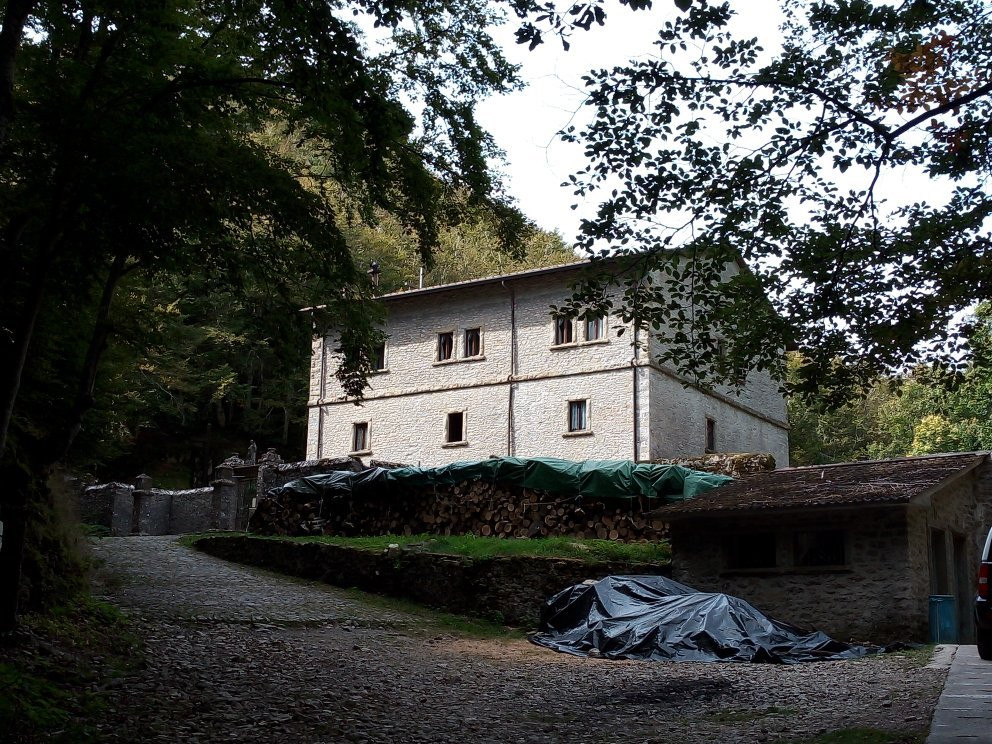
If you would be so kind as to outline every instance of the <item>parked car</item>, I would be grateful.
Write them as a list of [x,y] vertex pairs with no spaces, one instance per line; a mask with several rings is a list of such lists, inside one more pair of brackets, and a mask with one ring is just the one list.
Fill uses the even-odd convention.
[[992,660],[992,594],[990,594],[990,578],[992,578],[992,537],[992,529],[990,529],[983,546],[980,562],[978,578],[977,595],[975,601],[975,613],[976,639],[979,656],[985,660]]

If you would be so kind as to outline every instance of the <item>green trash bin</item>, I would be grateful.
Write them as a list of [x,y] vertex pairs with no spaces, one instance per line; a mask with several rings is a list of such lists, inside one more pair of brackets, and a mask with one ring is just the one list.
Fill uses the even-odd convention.
[[931,643],[958,643],[958,631],[955,596],[950,595],[930,595],[929,600],[929,615],[930,637]]

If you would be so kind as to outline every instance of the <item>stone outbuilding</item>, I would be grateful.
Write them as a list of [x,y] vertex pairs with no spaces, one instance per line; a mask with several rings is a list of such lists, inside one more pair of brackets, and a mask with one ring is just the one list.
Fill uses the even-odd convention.
[[662,508],[658,513],[670,523],[673,555],[673,578],[705,591],[718,591],[742,597],[772,617],[829,633],[836,638],[888,642],[898,640],[929,640],[930,595],[953,595],[960,643],[975,642],[971,608],[980,550],[992,518],[992,468],[988,452],[939,455],[783,469],[759,474],[727,485],[686,502]]

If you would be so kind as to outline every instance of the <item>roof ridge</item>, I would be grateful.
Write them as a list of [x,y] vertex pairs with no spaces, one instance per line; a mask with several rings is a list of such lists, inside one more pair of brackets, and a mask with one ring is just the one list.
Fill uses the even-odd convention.
[[929,459],[941,459],[953,457],[969,456],[982,457],[992,455],[992,451],[985,450],[938,453],[922,455],[875,459],[871,460],[858,460],[845,462],[807,465],[783,468],[767,472],[771,473],[788,471],[809,470],[884,463],[889,463],[924,460]]

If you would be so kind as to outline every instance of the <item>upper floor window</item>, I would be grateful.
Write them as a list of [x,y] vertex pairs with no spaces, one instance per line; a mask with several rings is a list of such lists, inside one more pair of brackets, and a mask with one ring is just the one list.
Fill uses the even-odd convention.
[[585,340],[588,341],[600,340],[605,338],[605,317],[599,315],[598,317],[588,318],[584,321],[585,333]]
[[573,343],[574,338],[573,329],[573,321],[569,318],[560,316],[554,318],[554,345],[560,345]]
[[437,345],[437,361],[444,361],[452,359],[453,355],[454,343],[453,332],[444,332],[438,334]]
[[353,424],[352,433],[352,445],[351,452],[356,453],[369,451],[370,447],[369,432],[369,426],[368,422],[357,422]]
[[469,357],[480,356],[482,353],[482,335],[481,328],[471,328],[464,331],[464,356]]
[[386,343],[383,342],[373,347],[372,358],[371,357],[373,371],[384,371],[386,368]]

